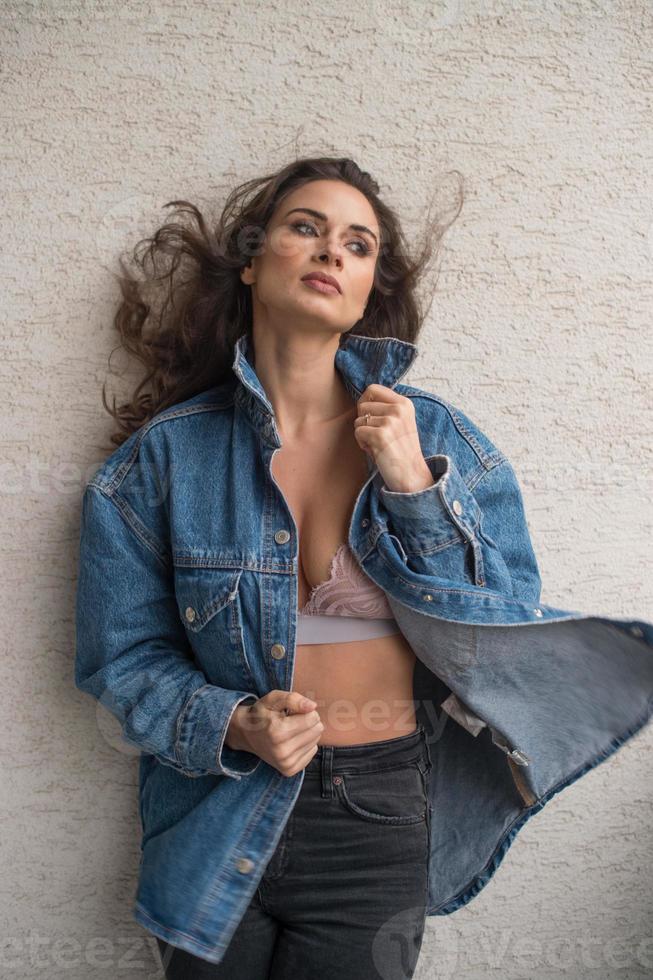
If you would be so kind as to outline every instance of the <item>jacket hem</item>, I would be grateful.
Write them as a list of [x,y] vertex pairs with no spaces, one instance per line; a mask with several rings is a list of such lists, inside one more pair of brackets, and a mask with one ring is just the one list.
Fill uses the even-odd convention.
[[226,946],[209,946],[185,932],[175,929],[169,928],[150,916],[141,904],[136,902],[131,910],[134,920],[155,936],[191,954],[215,964],[219,963],[222,959],[226,950]]
[[618,749],[646,726],[653,714],[653,702],[649,701],[646,711],[633,726],[628,729],[620,736],[615,737],[603,751],[594,756],[585,764],[555,785],[538,799],[536,803],[522,811],[501,838],[483,873],[477,875],[467,887],[453,898],[442,904],[427,907],[426,915],[431,916],[451,914],[470,902],[490,881],[499,867],[517,834],[531,817],[538,813],[556,795],[613,755]]

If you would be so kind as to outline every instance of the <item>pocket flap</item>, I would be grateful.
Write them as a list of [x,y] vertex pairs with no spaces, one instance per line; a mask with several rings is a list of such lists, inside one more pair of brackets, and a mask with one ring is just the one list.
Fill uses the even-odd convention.
[[237,597],[240,578],[242,574],[242,569],[220,569],[201,567],[176,566],[174,571],[176,596],[181,617],[187,628],[196,632],[200,630],[221,610]]

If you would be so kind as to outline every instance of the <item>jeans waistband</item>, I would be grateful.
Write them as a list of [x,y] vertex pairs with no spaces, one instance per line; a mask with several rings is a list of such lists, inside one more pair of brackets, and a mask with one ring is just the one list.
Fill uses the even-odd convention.
[[322,774],[326,768],[332,770],[338,767],[353,770],[359,765],[379,764],[400,765],[428,755],[428,750],[425,729],[419,722],[416,731],[394,738],[350,745],[319,745],[317,751],[305,768],[306,775],[313,774]]

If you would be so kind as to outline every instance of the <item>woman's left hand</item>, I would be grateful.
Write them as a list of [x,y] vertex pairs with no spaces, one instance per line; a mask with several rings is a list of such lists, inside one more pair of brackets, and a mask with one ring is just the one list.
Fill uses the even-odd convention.
[[396,492],[416,492],[427,488],[435,482],[422,453],[416,423],[415,409],[411,400],[388,387],[378,384],[371,384],[363,392],[357,404],[358,416],[354,421],[354,435],[361,449],[372,455],[388,490]]

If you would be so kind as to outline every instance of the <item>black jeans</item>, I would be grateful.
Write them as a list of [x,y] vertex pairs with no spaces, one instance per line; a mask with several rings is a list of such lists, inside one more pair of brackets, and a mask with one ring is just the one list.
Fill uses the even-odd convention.
[[423,939],[427,900],[430,811],[427,790],[431,761],[423,725],[419,724],[415,732],[396,738],[350,746],[321,745],[306,768],[301,792],[250,904],[233,935],[221,962],[216,965],[157,939],[167,980],[404,980],[413,976]]

